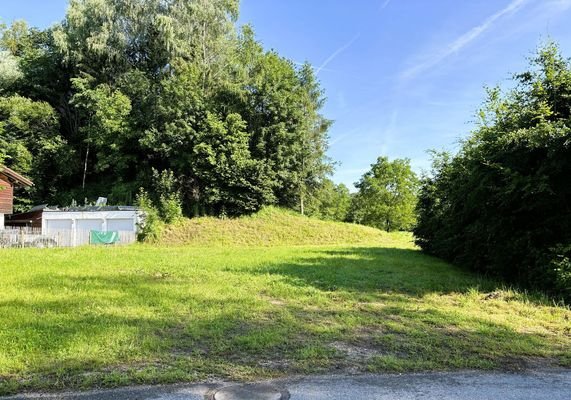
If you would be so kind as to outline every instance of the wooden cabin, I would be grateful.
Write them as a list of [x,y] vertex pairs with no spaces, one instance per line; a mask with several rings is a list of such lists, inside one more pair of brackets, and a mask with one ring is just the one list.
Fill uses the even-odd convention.
[[9,168],[2,165],[0,165],[0,229],[4,229],[4,216],[13,213],[13,207],[14,187],[28,187],[33,185],[32,181]]

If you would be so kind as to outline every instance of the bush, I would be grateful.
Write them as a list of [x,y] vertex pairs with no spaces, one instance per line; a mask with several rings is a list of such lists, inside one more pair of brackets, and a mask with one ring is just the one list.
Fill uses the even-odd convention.
[[179,194],[173,194],[166,196],[160,196],[160,215],[164,222],[168,223],[172,223],[182,218],[182,203]]
[[154,240],[158,238],[164,224],[162,222],[159,216],[159,212],[153,204],[147,192],[141,188],[136,198],[136,205],[141,211],[139,222],[139,235],[138,239],[141,241]]
[[158,194],[158,213],[162,220],[167,223],[172,223],[181,218],[183,213],[182,210],[182,202],[178,186],[180,185],[171,170],[164,170],[160,172],[154,169],[153,170],[154,192]]

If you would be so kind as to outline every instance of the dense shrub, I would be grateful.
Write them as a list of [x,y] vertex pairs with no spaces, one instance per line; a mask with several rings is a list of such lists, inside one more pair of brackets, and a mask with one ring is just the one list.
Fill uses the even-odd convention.
[[138,228],[138,239],[142,241],[149,240],[153,240],[158,238],[164,226],[164,223],[161,219],[159,210],[154,205],[147,192],[142,189],[140,189],[135,202],[141,212],[139,217]]
[[561,56],[556,45],[548,43],[531,61],[531,70],[514,77],[515,87],[505,94],[497,88],[489,90],[489,98],[480,112],[478,127],[463,144],[457,155],[439,154],[435,156],[432,175],[423,179],[418,206],[419,219],[415,231],[418,244],[426,251],[478,271],[495,274],[530,287],[548,291],[571,300],[570,255],[571,225],[571,70],[569,61]]

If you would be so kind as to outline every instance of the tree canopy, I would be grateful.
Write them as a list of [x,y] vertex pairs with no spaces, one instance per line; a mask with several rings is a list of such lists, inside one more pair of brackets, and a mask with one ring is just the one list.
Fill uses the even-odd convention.
[[328,120],[320,114],[325,96],[310,65],[297,66],[274,51],[266,51],[256,39],[251,26],[237,28],[238,0],[71,0],[66,17],[62,22],[46,30],[31,28],[21,21],[0,29],[0,156],[5,164],[31,176],[37,184],[30,193],[32,203],[64,204],[105,196],[113,203],[131,203],[141,186],[157,205],[165,195],[156,176],[170,176],[171,199],[178,199],[184,214],[235,215],[254,211],[269,203],[304,210],[306,202],[322,184],[332,165],[326,157]]
[[347,186],[343,184],[335,184],[331,179],[324,179],[313,189],[310,198],[308,196],[306,210],[308,215],[320,218],[320,219],[336,221],[347,221],[352,200],[352,196]]
[[379,157],[376,163],[371,166],[371,170],[365,173],[356,185],[359,191],[354,197],[351,209],[351,221],[379,228],[387,231],[412,229],[416,219],[415,210],[418,185],[418,178],[411,168],[409,159],[397,159],[391,161],[386,157]]

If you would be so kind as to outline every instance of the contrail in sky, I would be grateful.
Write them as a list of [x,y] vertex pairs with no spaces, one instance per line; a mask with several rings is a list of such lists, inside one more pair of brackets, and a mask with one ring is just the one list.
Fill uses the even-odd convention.
[[459,51],[477,38],[486,31],[499,19],[505,16],[513,13],[519,10],[528,0],[513,0],[509,5],[487,18],[484,22],[468,31],[460,36],[447,46],[441,51],[433,54],[423,61],[406,70],[401,74],[401,78],[405,79],[409,79],[430,68],[438,64],[452,54]]
[[357,34],[353,39],[344,45],[340,47],[331,54],[316,70],[316,75],[318,75],[322,69],[323,69],[341,53],[351,46],[355,41],[359,38],[360,34]]

